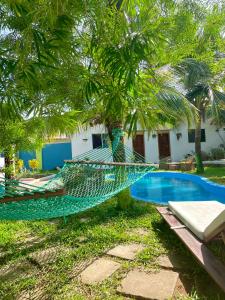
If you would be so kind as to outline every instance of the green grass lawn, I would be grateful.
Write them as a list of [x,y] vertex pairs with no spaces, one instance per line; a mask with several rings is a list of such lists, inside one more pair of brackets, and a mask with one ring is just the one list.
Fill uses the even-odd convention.
[[203,176],[208,178],[213,181],[218,183],[221,184],[225,185],[225,167],[205,167],[205,170],[203,174],[200,174]]
[[[183,286],[178,288],[176,299],[182,300],[195,299],[225,299],[223,294],[176,236],[168,227],[156,211],[155,205],[142,202],[135,201],[134,207],[123,211],[117,208],[117,197],[81,214],[70,216],[65,224],[63,218],[43,221],[36,221],[0,222],[0,299],[66,299],[76,300],[89,299],[127,299],[116,293],[116,289],[127,272],[135,267],[147,270],[159,268],[155,262],[156,258],[164,254],[172,254],[178,257],[183,265],[180,275]],[[94,287],[81,284],[78,278],[79,272],[88,264],[97,257],[104,256],[106,251],[116,245],[130,243],[142,243],[145,247],[135,261],[121,261],[122,267],[109,279]],[[58,252],[53,261],[39,266],[28,256],[32,253],[54,247],[60,247],[64,250]],[[210,179],[219,183],[225,183],[225,168],[206,168],[204,175]],[[213,252],[225,263],[225,255],[224,246],[221,241],[214,241],[209,245]],[[139,235],[137,229],[144,229],[148,235]],[[189,295],[179,295],[179,291],[183,291],[184,287]],[[4,268],[11,266],[12,271],[3,273]],[[31,298],[26,298],[30,292]]]
[[[103,204],[81,214],[70,216],[65,224],[62,218],[51,221],[15,222],[0,222],[0,260],[1,268],[10,265],[16,266],[21,261],[27,258],[29,254],[36,251],[58,246],[69,248],[69,252],[60,252],[54,263],[47,263],[43,266],[33,265],[28,273],[15,271],[2,277],[0,281],[0,299],[14,299],[24,291],[29,292],[33,295],[39,295],[37,299],[126,299],[116,293],[116,288],[126,273],[131,269],[135,267],[147,269],[157,268],[154,262],[155,258],[167,252],[177,256],[184,264],[184,268],[181,272],[181,278],[190,296],[182,296],[175,299],[225,299],[220,291],[202,268],[198,264],[189,252],[162,220],[153,205],[135,201],[134,207],[125,211],[118,210],[116,197]],[[118,244],[131,243],[129,242],[142,243],[146,249],[142,251],[135,262],[121,261],[123,267],[109,279],[94,287],[82,285],[77,279],[77,275],[83,267],[95,258],[104,255],[105,251]],[[219,253],[221,248],[220,242],[216,242],[213,250],[225,260],[225,253]],[[144,236],[139,235],[135,230],[140,228],[147,230],[148,234]],[[28,243],[31,236],[40,240],[35,243]]]

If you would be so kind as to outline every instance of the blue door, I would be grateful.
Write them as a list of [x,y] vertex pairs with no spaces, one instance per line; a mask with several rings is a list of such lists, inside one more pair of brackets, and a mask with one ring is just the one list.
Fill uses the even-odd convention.
[[24,162],[24,166],[26,169],[30,169],[28,161],[34,159],[36,159],[36,152],[34,151],[19,151],[19,159],[22,159]]
[[46,144],[42,150],[42,169],[45,170],[52,170],[56,168],[57,167],[62,167],[64,164],[64,160],[72,158],[72,154],[71,143],[55,143],[51,144]]

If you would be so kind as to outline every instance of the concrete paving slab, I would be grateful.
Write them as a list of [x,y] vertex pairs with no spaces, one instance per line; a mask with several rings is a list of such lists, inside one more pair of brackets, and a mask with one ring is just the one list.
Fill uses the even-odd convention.
[[168,300],[173,296],[176,285],[178,278],[178,273],[172,271],[166,270],[162,270],[157,273],[148,273],[141,271],[135,269],[129,272],[126,277],[122,280],[121,285],[117,290],[120,293],[124,295],[129,297],[141,299]]
[[14,280],[18,278],[18,277],[23,278],[35,273],[37,270],[34,266],[27,261],[25,260],[23,260],[10,265],[5,266],[0,269],[0,282],[2,282],[10,280]]
[[88,284],[96,284],[101,282],[111,276],[114,272],[120,268],[120,263],[108,259],[102,258],[99,259],[95,261],[90,265],[80,274],[80,278],[83,283]]
[[134,260],[137,254],[143,250],[144,248],[144,246],[140,244],[129,244],[125,245],[119,245],[108,251],[107,254],[113,256],[129,260]]
[[175,255],[169,254],[167,255],[163,255],[159,256],[156,260],[156,262],[160,267],[168,269],[180,269],[184,268],[184,263],[182,263],[182,261],[181,257]]
[[90,221],[90,218],[86,218],[84,217],[79,219],[80,223],[86,223]]
[[38,286],[33,289],[29,290],[25,290],[20,293],[16,298],[16,300],[49,300],[50,298],[48,294],[46,293],[45,288],[44,286]]
[[57,247],[53,247],[42,250],[37,251],[32,253],[28,255],[28,259],[29,259],[33,262],[37,263],[38,265],[43,266],[46,264],[49,264],[55,262],[60,255],[60,254],[64,253],[69,252],[73,249],[64,247],[56,246]]
[[136,235],[143,236],[143,237],[148,235],[149,233],[149,231],[147,229],[143,228],[134,228],[127,232],[129,235]]

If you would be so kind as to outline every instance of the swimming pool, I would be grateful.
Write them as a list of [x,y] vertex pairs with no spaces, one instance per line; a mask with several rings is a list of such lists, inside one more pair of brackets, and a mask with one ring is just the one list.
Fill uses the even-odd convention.
[[148,202],[152,202],[160,204],[166,204],[170,201],[201,201],[216,200],[225,204],[225,186],[214,183],[210,181],[206,178],[195,175],[188,174],[184,173],[174,172],[150,172],[145,176],[134,184],[132,185],[131,190],[131,195],[135,198],[139,200],[143,200]]

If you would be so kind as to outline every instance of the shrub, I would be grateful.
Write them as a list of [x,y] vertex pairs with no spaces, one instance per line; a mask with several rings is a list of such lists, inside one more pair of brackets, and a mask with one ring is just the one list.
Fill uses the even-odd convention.
[[225,158],[225,150],[222,148],[212,148],[210,152],[211,158],[212,159],[214,160],[221,159]]
[[16,167],[17,171],[22,172],[24,165],[24,161],[22,159],[18,159],[16,162]]
[[39,161],[37,159],[33,159],[28,161],[30,169],[31,168],[34,172],[34,170],[39,168]]
[[210,160],[211,156],[211,155],[204,151],[201,151],[202,160],[205,161]]

